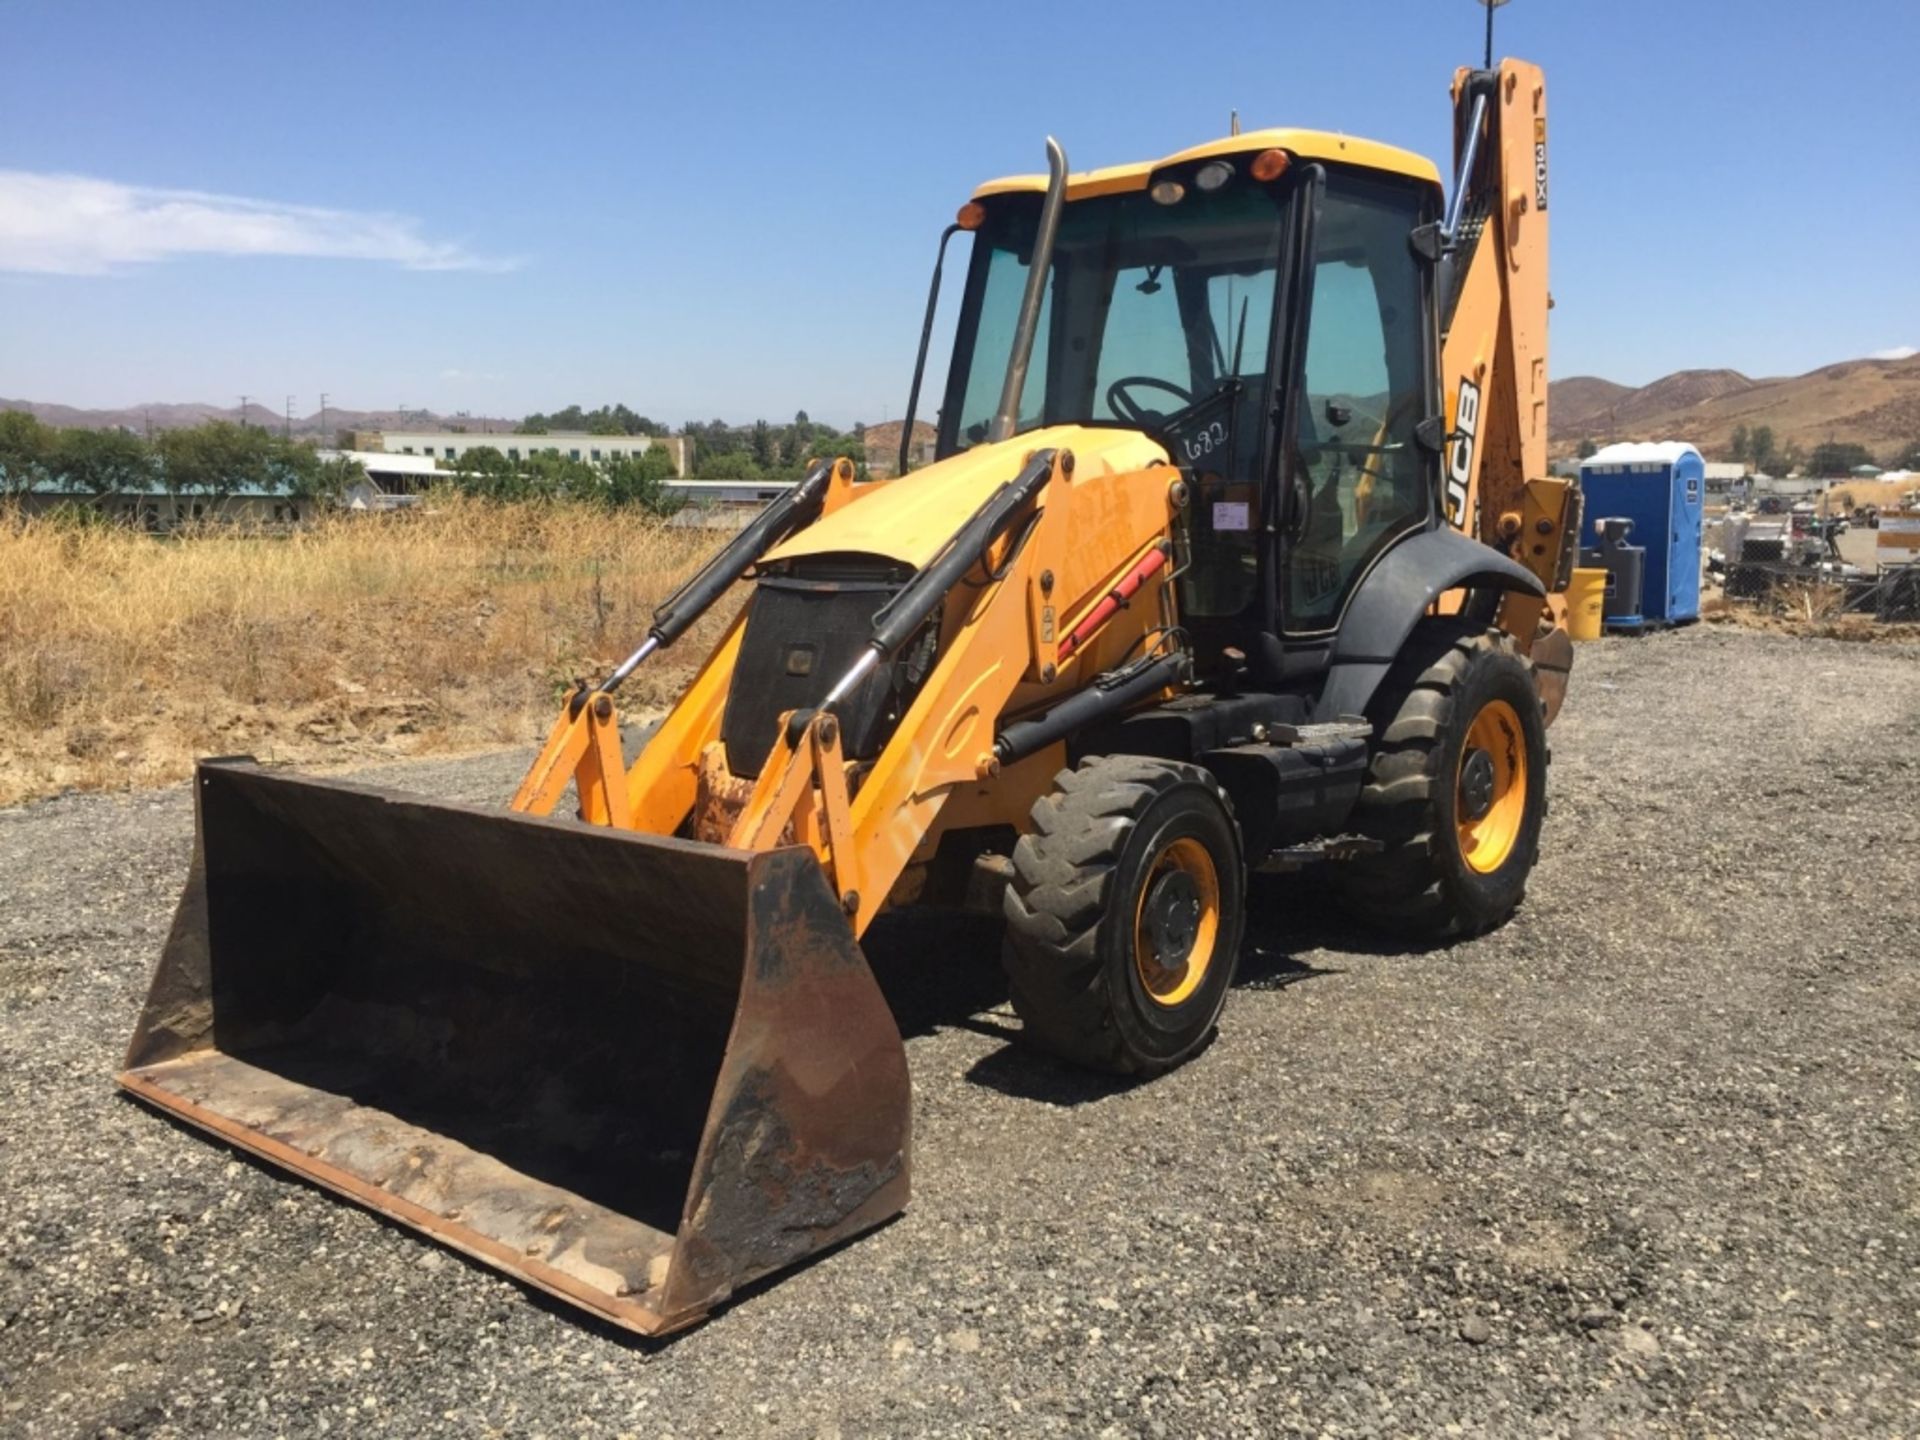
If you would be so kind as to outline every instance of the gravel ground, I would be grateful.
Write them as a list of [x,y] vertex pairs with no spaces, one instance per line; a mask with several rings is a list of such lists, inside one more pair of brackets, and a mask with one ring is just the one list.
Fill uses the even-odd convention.
[[[1118,1434],[1920,1434],[1920,646],[1840,644],[1704,627],[1585,647],[1554,743],[1553,814],[1528,904],[1496,935],[1417,955],[1370,946],[1317,915],[1310,881],[1263,884],[1250,949],[1218,1043],[1182,1072],[1130,1089],[1067,1073],[1012,1046],[988,928],[896,924],[868,945],[903,1022],[916,1086],[916,1198],[904,1219],[749,1296],[668,1346],[635,1343],[317,1191],[247,1162],[116,1097],[109,1086],[182,877],[191,824],[186,792],[61,798],[0,816],[0,1430],[26,1434]],[[501,798],[524,756],[393,768],[381,777],[448,797]]]

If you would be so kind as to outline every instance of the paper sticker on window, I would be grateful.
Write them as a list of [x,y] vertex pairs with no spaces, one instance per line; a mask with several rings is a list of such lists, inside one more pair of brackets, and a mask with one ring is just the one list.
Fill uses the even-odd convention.
[[1223,502],[1214,502],[1212,510],[1212,527],[1216,532],[1233,531],[1246,531],[1250,529],[1250,505],[1246,502]]

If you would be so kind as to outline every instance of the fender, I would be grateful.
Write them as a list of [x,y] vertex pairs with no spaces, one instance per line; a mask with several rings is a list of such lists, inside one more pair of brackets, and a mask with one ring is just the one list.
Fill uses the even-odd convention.
[[1439,596],[1459,587],[1522,592],[1540,597],[1546,592],[1537,577],[1507,556],[1448,527],[1416,533],[1389,548],[1371,568],[1349,605],[1331,646],[1327,681],[1314,711],[1317,722],[1363,713],[1412,630]]

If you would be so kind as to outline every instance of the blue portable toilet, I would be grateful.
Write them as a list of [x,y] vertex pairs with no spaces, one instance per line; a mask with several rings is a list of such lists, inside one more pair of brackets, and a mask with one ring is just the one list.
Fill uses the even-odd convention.
[[[1633,520],[1633,540],[1645,550],[1642,612],[1645,624],[1681,624],[1699,619],[1705,460],[1694,446],[1680,442],[1614,444],[1598,451],[1581,464],[1581,482],[1588,527],[1605,518],[1624,517]],[[1598,543],[1598,532],[1581,538],[1585,544]]]

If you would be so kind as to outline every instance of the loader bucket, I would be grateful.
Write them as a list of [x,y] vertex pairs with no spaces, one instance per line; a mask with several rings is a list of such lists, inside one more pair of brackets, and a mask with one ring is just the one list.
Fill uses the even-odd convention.
[[138,1098],[622,1326],[654,1336],[695,1323],[738,1287],[896,1215],[908,1197],[909,1084],[899,1031],[816,861],[804,848],[755,853],[472,807],[220,761],[199,766],[194,863],[119,1082]]

